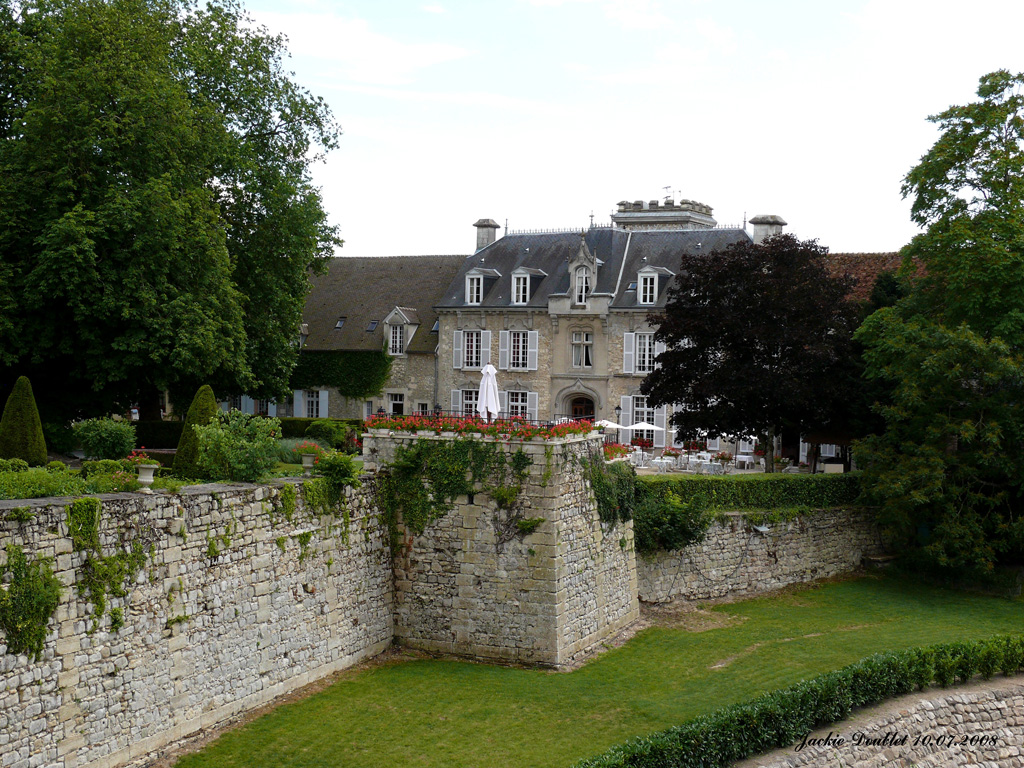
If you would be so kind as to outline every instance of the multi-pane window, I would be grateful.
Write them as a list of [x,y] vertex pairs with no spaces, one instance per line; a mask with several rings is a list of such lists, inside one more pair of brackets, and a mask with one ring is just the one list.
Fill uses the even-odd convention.
[[391,355],[400,355],[404,354],[404,326],[400,325],[392,325],[390,336],[390,348],[389,350]]
[[483,276],[468,276],[466,286],[466,303],[475,305],[481,303],[482,299],[482,288]]
[[585,304],[590,294],[590,276],[589,271],[586,267],[582,266],[577,268],[576,273],[576,304]]
[[529,283],[529,275],[517,275],[513,277],[513,304],[521,305],[527,303],[529,298],[529,293],[528,289]]
[[640,299],[639,303],[645,305],[650,305],[655,303],[656,295],[656,289],[657,275],[643,275],[640,279]]
[[367,400],[364,404],[364,414],[366,418],[368,418],[374,415],[373,402],[372,400]]
[[592,356],[593,338],[590,332],[574,331],[572,334],[572,344],[573,366],[577,368],[586,367],[593,367]]
[[305,390],[304,394],[306,418],[320,418],[320,392],[317,390]]
[[514,417],[528,417],[527,399],[528,395],[527,391],[508,391],[508,415]]
[[255,415],[267,417],[269,414],[271,401],[266,399],[257,399],[255,402]]
[[638,373],[648,373],[654,370],[654,333],[637,333],[635,337],[636,351],[636,360],[635,371]]
[[477,411],[478,398],[479,392],[475,389],[470,390],[462,390],[462,403],[463,415],[468,416],[476,415]]
[[388,397],[389,405],[389,413],[396,415],[404,415],[404,394],[400,393],[389,393]]
[[242,399],[240,395],[238,396],[234,396],[230,399],[229,404],[229,408],[233,410],[241,410],[241,403]]
[[[655,409],[648,406],[648,398],[645,396],[633,396],[633,417],[631,423],[635,424],[643,422],[654,424]],[[641,439],[649,441],[653,444],[654,436],[654,430],[632,430],[632,439]]]
[[465,331],[463,334],[463,368],[481,368],[481,331]]
[[510,334],[510,368],[525,370],[528,368],[528,331],[512,331]]
[[428,414],[430,410],[428,402],[421,402],[417,404],[417,413],[422,414]]

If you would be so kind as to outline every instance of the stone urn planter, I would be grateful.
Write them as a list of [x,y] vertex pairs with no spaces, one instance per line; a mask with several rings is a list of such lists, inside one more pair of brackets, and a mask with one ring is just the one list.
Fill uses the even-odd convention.
[[301,453],[302,466],[304,471],[304,476],[310,476],[313,470],[316,454],[312,453]]
[[148,493],[153,493],[149,487],[153,483],[156,470],[160,468],[160,464],[137,464],[138,480],[142,487],[141,492]]

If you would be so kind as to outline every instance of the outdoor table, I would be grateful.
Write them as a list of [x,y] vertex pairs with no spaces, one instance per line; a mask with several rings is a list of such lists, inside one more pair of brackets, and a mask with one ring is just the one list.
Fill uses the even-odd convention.
[[753,469],[755,465],[753,454],[737,454],[735,461],[736,468],[740,468],[749,469]]
[[671,458],[657,458],[650,461],[655,467],[658,473],[666,473],[669,467],[674,464],[674,460]]

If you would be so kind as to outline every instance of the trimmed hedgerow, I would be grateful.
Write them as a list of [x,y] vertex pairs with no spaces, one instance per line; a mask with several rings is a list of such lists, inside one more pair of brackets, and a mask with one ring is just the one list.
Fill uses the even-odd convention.
[[[1024,670],[1024,636],[1000,636],[989,640],[939,645],[875,654],[846,667],[758,697],[750,701],[723,708],[668,729],[618,745],[602,755],[576,763],[574,768],[725,768],[743,759],[792,745],[816,729],[846,719],[854,708],[877,704],[935,682],[944,687],[951,682],[953,674],[966,681],[977,673],[984,657],[987,670],[999,669],[1009,676]],[[940,667],[949,667],[950,674],[939,674]]]
[[823,508],[855,504],[861,492],[860,473],[810,475],[773,473],[748,475],[718,476],[685,475],[679,476],[648,476],[641,479],[651,493],[661,497],[671,490],[684,504],[695,502],[705,509],[738,510],[765,510],[794,507]]
[[206,426],[219,411],[214,393],[210,385],[203,385],[197,392],[188,410],[176,451],[174,463],[174,474],[180,478],[200,479],[201,475],[198,465],[199,451],[198,439],[193,426]]
[[32,466],[37,466],[47,463],[47,450],[41,422],[29,379],[22,375],[16,382],[7,400],[0,422],[0,459],[22,459]]

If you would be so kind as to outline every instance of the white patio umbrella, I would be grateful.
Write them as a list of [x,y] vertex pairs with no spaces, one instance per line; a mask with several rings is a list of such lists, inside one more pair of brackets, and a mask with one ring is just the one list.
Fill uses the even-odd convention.
[[627,429],[622,425],[621,425],[609,420],[599,420],[594,422],[594,426],[603,428],[612,429]]
[[666,429],[647,422],[640,422],[631,425],[628,427],[623,427],[623,429],[638,430],[649,430],[664,431]]
[[479,389],[477,408],[479,415],[488,421],[499,414],[500,407],[496,375],[497,371],[489,362],[482,370],[482,377]]

